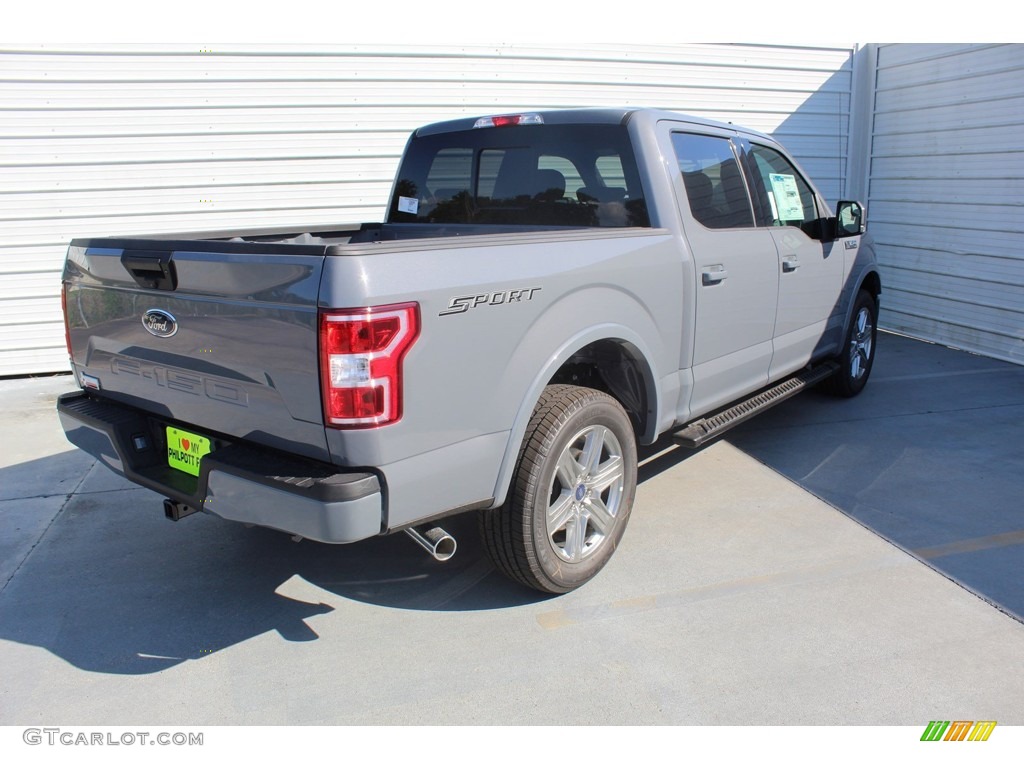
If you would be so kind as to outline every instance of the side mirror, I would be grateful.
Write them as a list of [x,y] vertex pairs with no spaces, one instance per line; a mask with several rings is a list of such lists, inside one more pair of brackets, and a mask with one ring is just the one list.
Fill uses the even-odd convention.
[[836,217],[837,221],[836,232],[836,237],[849,237],[863,234],[866,230],[866,210],[862,203],[855,201],[840,201],[837,206],[837,212]]

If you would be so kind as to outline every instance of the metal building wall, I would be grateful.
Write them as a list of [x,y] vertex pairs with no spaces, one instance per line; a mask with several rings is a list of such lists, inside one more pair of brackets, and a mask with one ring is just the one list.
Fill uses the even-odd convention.
[[899,45],[877,47],[868,200],[869,226],[876,239],[883,270],[883,325],[909,334],[1005,360],[1024,362],[1024,166],[1024,45]]
[[59,274],[67,243],[72,237],[283,226],[297,228],[381,219],[394,170],[409,131],[419,124],[460,115],[532,108],[593,105],[652,106],[690,112],[775,133],[794,152],[832,201],[845,184],[853,46],[830,48],[740,45],[521,47],[348,46],[333,48],[242,46],[201,50],[192,46],[109,46],[0,48],[0,376],[67,370],[59,303]]

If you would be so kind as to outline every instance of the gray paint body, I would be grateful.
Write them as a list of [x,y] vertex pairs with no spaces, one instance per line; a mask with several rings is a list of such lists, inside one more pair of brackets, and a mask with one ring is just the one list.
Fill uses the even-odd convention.
[[[509,231],[498,227],[465,227],[457,234],[401,224],[377,242],[363,242],[355,230],[248,242],[235,239],[75,241],[65,271],[75,372],[98,378],[102,396],[228,440],[239,439],[344,468],[370,468],[381,478],[381,495],[360,499],[344,536],[324,522],[304,526],[303,534],[330,541],[347,541],[398,528],[457,509],[500,505],[505,498],[528,419],[544,387],[567,360],[590,343],[608,340],[621,345],[641,373],[647,402],[640,437],[641,443],[839,351],[855,293],[876,266],[866,235],[821,244],[794,227],[708,230],[692,218],[671,143],[672,131],[692,131],[778,147],[768,136],[660,111],[589,110],[543,113],[548,122],[625,122],[634,145],[652,228]],[[410,302],[420,303],[421,333],[404,360],[404,409],[400,422],[375,429],[324,429],[321,411],[317,347],[317,311]],[[120,264],[126,250],[173,250],[179,283],[175,292],[141,290]],[[259,486],[243,489],[232,479],[237,508],[210,503],[208,512],[292,531],[296,525],[273,516],[279,497],[261,504]],[[147,335],[138,317],[153,306],[176,316],[181,330],[169,339]],[[443,315],[457,296],[495,296],[464,312]],[[702,283],[703,269],[725,268],[729,278],[712,286]],[[420,129],[425,134],[468,127],[461,120]],[[529,291],[530,300],[505,301],[511,290]],[[784,272],[781,262],[799,255],[800,269]],[[830,211],[819,195],[819,210]]]

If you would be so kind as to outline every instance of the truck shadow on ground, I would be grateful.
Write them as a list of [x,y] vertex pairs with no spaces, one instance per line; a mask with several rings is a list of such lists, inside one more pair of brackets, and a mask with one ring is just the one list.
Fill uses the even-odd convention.
[[[20,492],[0,502],[0,535],[10,542],[22,534],[24,516],[38,513],[18,506],[48,500],[54,522],[32,519],[39,541],[7,562],[12,578],[0,587],[0,635],[2,639],[45,649],[81,669],[112,674],[151,674],[203,657],[271,631],[290,642],[307,642],[319,639],[308,620],[352,601],[388,609],[444,612],[490,610],[540,603],[553,598],[515,584],[494,569],[480,542],[474,513],[447,518],[442,524],[458,541],[457,555],[447,562],[437,562],[405,535],[397,534],[339,547],[306,540],[296,542],[282,532],[247,527],[197,513],[174,524],[163,517],[160,495],[128,484],[101,467],[68,469],[83,453],[71,451],[0,469],[0,488],[21,483]],[[89,476],[77,491],[79,479]]]
[[[490,610],[540,603],[554,598],[519,586],[495,570],[484,551],[472,512],[442,521],[459,543],[455,558],[438,563],[403,534],[377,538],[344,547],[303,540],[297,543],[281,532],[247,527],[198,513],[173,524],[162,516],[161,496],[133,487],[99,466],[77,492],[70,476],[61,485],[67,496],[48,494],[54,506],[65,503],[30,553],[19,555],[20,565],[0,593],[0,639],[44,648],[80,669],[104,673],[132,675],[159,672],[191,659],[198,659],[271,631],[290,642],[307,642],[319,639],[307,620],[334,610],[348,600],[388,609],[444,612]],[[54,477],[65,463],[81,457],[76,451],[0,469],[0,485],[15,478]],[[0,500],[0,536],[12,536],[17,517],[12,510],[23,499]],[[660,444],[643,450],[643,458],[663,448]]]
[[[289,642],[313,641],[318,637],[306,620],[334,610],[348,599],[385,608],[427,611],[469,611],[501,608],[543,601],[547,597],[517,585],[495,572],[477,538],[475,521],[470,514],[447,520],[444,525],[459,541],[458,555],[444,564],[436,561],[402,534],[339,547],[309,541],[293,542],[287,535],[266,529],[250,528],[199,513],[172,524],[163,517],[159,496],[141,488],[73,493],[41,538],[0,593],[0,639],[44,648],[79,668],[114,674],[148,674],[199,658],[273,630]],[[0,485],[7,478],[52,472],[56,456],[0,469]],[[14,526],[16,500],[0,501],[0,536],[14,535],[6,526]]]

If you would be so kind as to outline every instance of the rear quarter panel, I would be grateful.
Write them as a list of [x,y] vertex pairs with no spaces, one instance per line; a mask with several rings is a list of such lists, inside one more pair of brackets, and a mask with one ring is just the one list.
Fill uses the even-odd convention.
[[[499,478],[499,469],[516,455],[526,421],[544,385],[562,362],[587,343],[602,339],[620,339],[633,345],[645,357],[652,379],[647,388],[656,398],[662,378],[676,376],[679,365],[682,265],[674,240],[666,230],[639,229],[472,237],[444,241],[410,241],[338,248],[327,259],[321,295],[322,307],[347,308],[417,300],[421,308],[421,334],[404,362],[404,415],[399,423],[375,430],[327,430],[332,457],[340,463],[381,467],[389,486],[389,527],[482,500],[501,501],[507,477]],[[466,311],[450,312],[466,296],[487,298],[469,301]],[[657,415],[667,404],[654,402]]]

